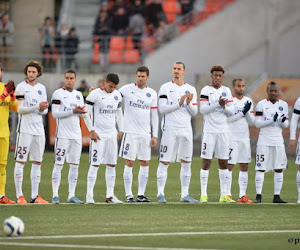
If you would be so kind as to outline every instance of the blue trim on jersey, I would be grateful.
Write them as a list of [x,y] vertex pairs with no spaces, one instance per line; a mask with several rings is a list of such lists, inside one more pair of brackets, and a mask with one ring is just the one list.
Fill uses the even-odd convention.
[[20,114],[18,122],[17,131],[18,132],[20,132],[21,122],[22,118],[22,114]]
[[17,153],[19,142],[20,132],[18,132],[17,135],[16,144],[14,158],[16,161],[17,157]]
[[165,118],[165,114],[163,117],[163,123],[162,130],[165,131],[165,123],[166,125]]
[[124,133],[123,137],[122,146],[122,150],[121,157],[123,157],[124,147],[126,138],[126,134],[128,133]]

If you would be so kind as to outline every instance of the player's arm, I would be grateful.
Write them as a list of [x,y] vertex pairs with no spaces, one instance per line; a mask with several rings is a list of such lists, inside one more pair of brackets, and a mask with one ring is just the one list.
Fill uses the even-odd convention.
[[119,102],[116,114],[116,119],[118,127],[119,132],[117,136],[117,140],[121,140],[123,135],[124,127],[124,122],[122,108],[122,104],[123,103]]
[[39,107],[38,114],[42,115],[46,115],[48,113],[48,109],[49,105],[47,101],[46,89],[44,89],[43,93],[45,93],[43,97],[43,101],[39,104]]
[[221,107],[219,102],[216,102],[210,105],[209,104],[209,96],[205,88],[201,91],[199,102],[200,104],[200,113],[203,115],[208,114],[214,111],[216,108]]
[[294,108],[291,119],[290,126],[290,140],[296,140],[296,134],[297,126],[300,115],[300,99],[299,97],[294,106]]
[[167,94],[164,89],[163,87],[162,87],[159,92],[158,97],[158,108],[160,113],[163,114],[171,112],[176,110],[180,108],[183,103],[184,100],[183,100],[180,105],[180,102],[171,104],[169,103],[168,102],[168,98]]
[[246,118],[249,125],[252,126],[253,126],[255,122],[255,118],[254,113],[255,113],[254,109],[254,105],[252,100],[249,100],[250,103],[251,101],[251,105],[249,110],[246,114]]
[[226,102],[224,110],[227,115],[234,115],[235,113],[235,109],[233,103],[233,99],[231,95],[231,92],[230,95],[227,102]]
[[60,110],[61,105],[61,101],[60,97],[58,93],[54,92],[51,100],[51,104],[52,116],[56,119],[62,118],[66,118],[72,115],[73,115],[73,110]]
[[24,106],[25,98],[24,90],[18,85],[16,88],[15,93],[18,104],[18,107],[17,112],[20,114],[27,114],[35,112],[39,109],[39,107],[38,105],[30,107],[28,107]]
[[197,94],[195,89],[193,89],[193,93],[188,94],[186,100],[187,107],[190,114],[193,116],[197,115],[198,111]]
[[228,123],[232,123],[242,118],[243,117],[244,117],[243,113],[241,112],[238,113],[233,115],[232,115],[228,117],[227,118]]
[[284,108],[284,112],[285,110],[284,114],[279,117],[278,118],[278,119],[280,123],[280,125],[283,129],[288,128],[289,124],[288,109],[287,103]]
[[[255,119],[255,125],[257,128],[261,128],[266,127],[271,125],[276,121],[275,117],[276,118],[278,117],[278,113],[277,116],[277,117],[275,115],[274,119],[267,120],[262,119],[264,118],[263,109],[261,103],[258,103],[257,108],[256,106]],[[275,119],[275,121],[273,120]]]

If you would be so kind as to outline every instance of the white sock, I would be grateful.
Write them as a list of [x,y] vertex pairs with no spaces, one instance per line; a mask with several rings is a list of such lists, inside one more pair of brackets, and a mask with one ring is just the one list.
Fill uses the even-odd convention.
[[209,170],[205,170],[201,169],[200,171],[200,175],[201,189],[201,196],[203,195],[207,196],[207,190],[208,180],[209,174]]
[[79,165],[70,164],[68,177],[69,187],[69,194],[68,199],[69,199],[74,196],[75,196],[75,191],[77,183],[78,175],[78,171]]
[[149,166],[140,166],[138,177],[138,195],[144,195],[145,193],[146,186],[148,181],[149,170]]
[[191,164],[190,162],[188,163],[181,163],[180,177],[181,181],[181,198],[182,198],[186,197],[189,193],[189,188],[191,176]]
[[298,171],[296,177],[297,186],[298,192],[298,200],[300,200],[300,171]]
[[63,165],[59,165],[55,164],[53,169],[52,176],[52,185],[53,197],[58,196],[58,192],[61,180],[61,171],[63,167]]
[[283,181],[283,173],[276,173],[275,171],[274,176],[274,195],[280,195],[281,189],[282,189]]
[[168,166],[170,165],[164,165],[164,164],[160,162],[157,169],[157,182],[158,192],[157,196],[161,195],[160,194],[164,195],[164,190],[167,178],[167,174]]
[[262,192],[263,185],[264,179],[264,172],[258,171],[256,171],[255,179],[256,189],[256,194],[261,194]]
[[16,195],[18,199],[20,197],[18,196],[23,196],[22,188],[23,176],[24,165],[20,163],[16,162],[15,165],[14,172],[14,176],[16,191]]
[[131,195],[132,197],[132,178],[133,180],[132,171],[133,167],[130,167],[126,165],[125,164],[123,176],[124,180],[125,193],[127,197],[128,196]]
[[219,169],[219,173],[220,185],[220,196],[222,197],[226,195],[228,195],[227,187],[228,173],[228,169]]
[[240,171],[239,174],[239,198],[240,198],[246,195],[246,193],[248,182],[248,172],[246,171]]
[[106,198],[110,198],[110,197],[114,196],[114,188],[115,184],[116,172],[115,167],[106,166],[105,179],[106,177],[106,188],[107,186]]
[[227,187],[227,194],[231,196],[232,195],[231,193],[232,179],[232,171],[229,171],[228,169],[228,173],[226,181]]
[[34,199],[37,197],[38,193],[39,185],[41,177],[41,165],[33,164],[32,162],[31,173],[31,198]]
[[96,167],[92,165],[90,165],[90,166],[87,177],[87,195],[91,196],[92,198],[94,195],[94,193],[93,192],[97,177],[97,173],[99,169],[99,167]]

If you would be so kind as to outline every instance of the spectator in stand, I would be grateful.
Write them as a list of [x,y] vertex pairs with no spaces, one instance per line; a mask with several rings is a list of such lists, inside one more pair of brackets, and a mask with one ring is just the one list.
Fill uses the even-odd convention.
[[124,7],[119,7],[115,13],[112,21],[112,30],[114,34],[124,36],[122,35],[126,35],[126,32],[128,27],[129,21],[129,17],[126,12]]
[[72,27],[70,30],[68,35],[65,41],[65,45],[64,47],[66,58],[66,68],[70,69],[72,65],[73,63],[75,68],[77,71],[78,69],[78,65],[76,59],[76,54],[78,53],[79,39],[76,33],[76,28]]
[[55,40],[55,45],[56,51],[60,54],[60,58],[62,70],[66,68],[65,55],[64,44],[65,46],[65,41],[69,33],[69,29],[67,25],[68,24],[62,24],[59,31],[56,33]]
[[194,0],[179,0],[179,1],[181,5],[181,13],[183,16],[189,13],[191,14],[186,18],[185,19],[184,23],[187,25],[191,25],[192,23],[192,16],[191,12],[193,11]]
[[102,68],[102,70],[106,70],[105,69],[109,63],[109,47],[110,43],[111,27],[111,23],[108,17],[108,12],[106,11],[100,11],[99,16],[96,21],[94,27],[93,35],[95,36],[96,41],[97,39],[100,44],[100,53],[99,57],[100,65]]
[[134,48],[139,50],[141,49],[140,42],[142,36],[145,32],[145,21],[143,16],[137,11],[139,10],[135,10],[136,12],[130,18],[129,23],[128,32],[132,34],[134,46]]
[[131,16],[138,13],[143,14],[145,6],[144,5],[141,0],[135,0],[131,3],[130,8],[129,14],[131,15]]
[[170,35],[169,31],[168,26],[164,20],[160,20],[158,29],[157,30],[154,36],[155,36],[157,43],[157,47],[158,47],[164,43],[170,40]]
[[44,24],[43,25],[40,29],[41,36],[41,40],[42,58],[42,66],[43,64],[45,70],[48,69],[52,70],[50,69],[53,67],[52,56],[54,46],[55,42],[54,40],[55,36],[55,30],[52,19],[50,17],[46,17],[44,20]]
[[166,16],[163,10],[161,2],[158,0],[149,0],[147,3],[144,14],[145,20],[149,30],[149,35],[153,35],[156,30],[159,26],[159,21],[161,20],[165,20],[166,22]]
[[5,68],[9,67],[10,59],[11,48],[13,44],[14,25],[12,21],[10,21],[10,17],[8,13],[4,13],[1,18],[0,23],[0,57],[2,60],[3,67]]
[[84,78],[82,81],[81,79],[80,87],[76,89],[76,90],[81,92],[83,96],[84,100],[84,102],[89,93],[89,89],[90,87],[88,85],[86,80]]

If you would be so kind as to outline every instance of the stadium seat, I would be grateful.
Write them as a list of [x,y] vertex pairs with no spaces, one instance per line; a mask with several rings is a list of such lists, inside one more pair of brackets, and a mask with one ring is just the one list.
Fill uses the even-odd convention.
[[53,52],[52,59],[53,62],[58,62],[60,57],[60,53],[58,51],[54,50]]
[[126,50],[130,50],[134,49],[134,47],[133,40],[131,36],[128,36],[126,40],[126,44],[125,48]]
[[147,51],[148,54],[152,53],[154,50],[155,44],[156,46],[156,41],[155,37],[145,37],[142,42],[142,46],[143,50]]
[[99,63],[99,51],[100,45],[99,43],[95,43],[94,46],[93,51],[93,55],[92,62],[95,63]]
[[122,63],[123,61],[123,50],[116,50],[110,49],[109,53],[109,57],[110,63]]
[[177,2],[175,2],[165,1],[163,4],[163,11],[167,14],[176,14],[177,12]]
[[123,50],[125,47],[125,41],[124,37],[118,36],[112,36],[110,42],[110,49],[115,50]]
[[134,49],[132,50],[127,50],[125,51],[124,60],[125,63],[132,64],[140,62],[140,55],[138,50]]
[[174,13],[166,13],[167,22],[170,23],[172,23],[176,21],[176,14]]

